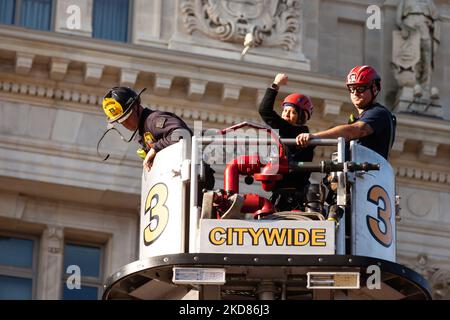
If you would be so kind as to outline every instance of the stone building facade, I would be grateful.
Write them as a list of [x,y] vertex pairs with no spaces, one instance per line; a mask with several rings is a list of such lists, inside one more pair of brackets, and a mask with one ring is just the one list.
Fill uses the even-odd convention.
[[[137,259],[141,162],[135,153],[135,145],[123,143],[118,136],[110,135],[101,146],[110,152],[110,159],[105,163],[97,156],[96,145],[106,125],[101,106],[102,95],[112,86],[121,85],[148,89],[142,98],[144,104],[152,108],[174,112],[191,124],[201,120],[204,128],[224,128],[243,121],[260,121],[256,108],[276,72],[288,73],[289,81],[277,101],[289,93],[298,90],[311,97],[316,107],[309,125],[313,132],[346,122],[353,109],[344,82],[345,75],[354,65],[371,64],[381,73],[383,87],[379,100],[391,109],[395,107],[400,89],[392,70],[393,32],[396,28],[397,0],[278,0],[230,1],[198,0],[125,0],[128,12],[126,41],[105,40],[95,36],[100,0],[50,0],[50,27],[44,31],[14,23],[2,23],[0,30],[0,236],[31,240],[33,244],[32,261],[27,268],[0,266],[0,276],[31,278],[31,299],[62,299],[68,275],[65,252],[73,245],[97,249],[99,253],[98,272],[81,282],[98,288],[96,295],[101,296],[101,282],[119,267]],[[450,203],[450,2],[435,0],[441,31],[440,45],[436,52],[431,82],[440,89],[439,113],[397,111],[397,133],[391,161],[396,173],[398,192],[401,196],[402,219],[398,226],[398,261],[417,270],[430,279],[436,298],[450,299],[447,288],[450,278],[450,216],[447,211]],[[315,159],[329,158],[329,149],[316,148]],[[252,37],[247,54],[241,57],[245,36],[250,33]],[[378,29],[374,14],[379,14],[381,23]],[[369,28],[369,19],[375,19],[375,24]]]

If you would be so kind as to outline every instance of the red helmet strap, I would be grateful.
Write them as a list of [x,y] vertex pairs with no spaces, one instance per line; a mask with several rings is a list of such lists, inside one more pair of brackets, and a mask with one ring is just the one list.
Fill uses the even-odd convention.
[[303,110],[307,112],[306,119],[310,118],[313,108],[313,106],[311,100],[306,96],[302,94],[296,93],[295,93],[288,95],[284,100],[282,104],[282,108],[290,107],[294,108],[299,116],[299,121],[302,116],[302,112]]

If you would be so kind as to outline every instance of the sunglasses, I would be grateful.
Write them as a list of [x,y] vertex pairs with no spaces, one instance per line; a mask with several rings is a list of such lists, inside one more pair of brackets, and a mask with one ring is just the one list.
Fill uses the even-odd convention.
[[127,113],[129,114],[127,114],[123,117],[116,121],[119,123],[122,123],[126,121],[130,116],[133,112],[133,110],[132,110]]
[[348,89],[350,93],[356,93],[354,92],[361,93],[362,93],[366,91],[369,87],[370,86],[366,85],[364,86],[348,86]]

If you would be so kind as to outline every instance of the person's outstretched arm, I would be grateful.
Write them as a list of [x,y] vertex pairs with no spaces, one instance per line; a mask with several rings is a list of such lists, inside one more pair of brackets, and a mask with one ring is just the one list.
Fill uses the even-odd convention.
[[[280,130],[280,135],[289,135],[290,130],[291,126],[286,120],[282,119],[278,113],[274,111],[274,105],[276,97],[278,93],[277,89],[270,87],[266,89],[266,92],[259,106],[258,112],[265,123],[271,127],[271,128]],[[278,88],[286,84],[288,79],[287,75],[283,74],[277,74],[273,82]]]

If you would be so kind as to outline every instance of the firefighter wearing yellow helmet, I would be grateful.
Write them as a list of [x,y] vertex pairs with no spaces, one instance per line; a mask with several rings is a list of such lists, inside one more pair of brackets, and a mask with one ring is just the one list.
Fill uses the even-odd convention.
[[140,96],[145,89],[141,90],[138,95],[133,89],[126,87],[114,87],[109,90],[104,97],[102,103],[103,110],[107,117],[110,128],[105,133],[98,143],[110,129],[116,129],[112,127],[114,123],[119,123],[128,130],[134,132],[132,136],[127,142],[131,141],[137,133],[137,139],[142,148],[138,150],[138,154],[144,159],[143,164],[145,169],[150,170],[154,159],[158,152],[168,146],[177,142],[180,138],[191,139],[192,132],[184,121],[173,113],[149,109],[142,106]]

